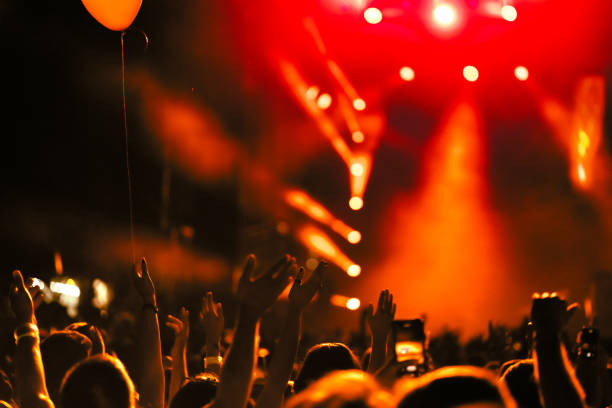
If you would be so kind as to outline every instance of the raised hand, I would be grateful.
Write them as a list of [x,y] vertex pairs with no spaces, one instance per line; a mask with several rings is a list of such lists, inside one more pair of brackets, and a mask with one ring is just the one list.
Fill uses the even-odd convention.
[[189,322],[189,312],[182,306],[180,314],[180,318],[176,318],[175,316],[169,315],[166,322],[166,326],[172,329],[175,335],[175,345],[182,346],[186,346],[189,336],[190,327]]
[[320,262],[307,282],[302,282],[304,274],[304,269],[300,267],[289,294],[289,304],[291,308],[299,312],[301,312],[310,302],[318,291],[322,286],[323,274],[327,267],[326,262]]
[[297,273],[296,259],[286,255],[280,259],[277,263],[261,275],[254,277],[255,263],[256,259],[254,255],[249,255],[246,262],[243,273],[240,279],[238,287],[238,296],[243,307],[245,307],[252,316],[258,318],[262,316],[267,309],[271,307],[278,297],[289,283],[289,278]]
[[570,318],[577,309],[578,305],[574,303],[568,307],[567,302],[559,297],[555,292],[551,293],[545,292],[541,294],[534,292],[533,297],[531,313],[531,320],[537,330],[547,330],[554,331],[558,333],[562,330]]
[[219,342],[222,336],[224,328],[224,315],[222,305],[220,302],[214,303],[213,294],[210,290],[202,300],[200,315],[200,318],[206,334],[207,344],[207,355],[210,356],[217,355],[218,353]]
[[374,309],[372,304],[369,305],[366,311],[366,319],[374,338],[386,339],[391,330],[393,321],[396,311],[396,304],[393,303],[393,296],[387,288],[386,290],[381,291],[379,297],[376,311],[374,314]]
[[26,286],[29,292],[33,302],[34,310],[37,310],[44,298],[44,294],[39,286],[34,284],[34,279],[32,278],[28,278]]
[[17,319],[17,324],[34,323],[34,307],[31,295],[25,285],[21,272],[17,270],[12,273],[13,279],[13,283],[11,286],[10,293],[11,307]]
[[146,258],[142,258],[140,263],[134,265],[132,274],[135,287],[140,295],[145,304],[156,305],[155,288],[152,280],[150,276],[147,263],[145,259]]

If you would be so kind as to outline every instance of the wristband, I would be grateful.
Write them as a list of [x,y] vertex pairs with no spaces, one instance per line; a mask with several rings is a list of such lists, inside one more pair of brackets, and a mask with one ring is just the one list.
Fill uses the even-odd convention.
[[204,368],[206,369],[209,364],[213,364],[222,365],[223,359],[221,356],[214,356],[212,357],[208,357],[204,358],[203,363],[204,361]]
[[39,340],[39,330],[36,324],[31,323],[27,323],[17,327],[14,332],[15,345],[17,345],[22,338],[27,337],[31,337]]
[[156,314],[160,313],[159,312],[159,308],[154,304],[152,303],[145,303],[142,307],[142,309],[143,311],[148,308],[151,308],[154,312]]

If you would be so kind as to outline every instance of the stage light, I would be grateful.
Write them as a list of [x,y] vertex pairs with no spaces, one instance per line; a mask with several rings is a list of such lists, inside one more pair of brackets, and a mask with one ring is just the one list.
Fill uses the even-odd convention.
[[511,22],[516,20],[517,16],[517,10],[511,5],[506,5],[501,8],[501,15],[504,20]]
[[350,298],[346,303],[346,308],[350,310],[358,310],[360,307],[360,300],[357,298]]
[[587,178],[585,169],[582,163],[579,163],[577,168],[578,176],[580,182],[585,183]]
[[58,275],[62,275],[63,273],[63,264],[61,255],[59,252],[55,252],[54,255],[54,263],[57,276]]
[[440,3],[434,8],[433,13],[433,17],[436,23],[444,27],[448,27],[455,23],[457,18],[457,13],[454,7],[447,3]]
[[415,76],[415,72],[412,68],[405,66],[400,69],[400,75],[401,79],[407,82],[414,80]]
[[311,100],[315,100],[319,93],[319,87],[312,85],[306,90],[305,94],[306,98],[310,99]]
[[364,173],[364,169],[362,164],[358,163],[354,163],[353,165],[352,163],[350,170],[352,175],[358,177],[363,175]]
[[359,231],[355,230],[352,230],[347,236],[347,241],[348,239],[349,243],[356,244],[360,242],[361,240],[361,234]]
[[358,98],[353,100],[353,105],[354,109],[358,111],[362,111],[366,108],[366,104],[364,100],[360,98]]
[[346,271],[347,275],[351,277],[355,277],[359,276],[361,272],[361,268],[360,266],[356,264],[353,264],[349,266]]
[[330,107],[330,106],[332,102],[332,96],[327,93],[323,93],[318,97],[317,101],[317,105],[320,109],[324,110]]
[[588,149],[590,145],[590,139],[588,135],[584,130],[580,130],[579,132],[578,141],[578,153],[580,157],[585,157]]
[[311,257],[306,260],[306,265],[307,269],[312,270],[313,270],[318,266],[319,262],[319,260]]
[[352,197],[349,201],[349,207],[354,210],[358,210],[362,208],[363,206],[363,201],[360,197],[354,196],[356,197]]
[[514,71],[514,74],[517,79],[521,81],[525,81],[529,78],[529,73],[527,68],[523,66],[517,66]]
[[364,136],[363,132],[359,131],[356,131],[352,133],[352,140],[356,143],[362,143],[364,140]]
[[476,67],[468,65],[463,68],[463,75],[466,80],[470,82],[474,82],[478,79],[479,75],[479,73]]
[[364,17],[366,21],[370,24],[377,24],[381,22],[383,17],[382,13],[379,9],[372,7],[370,7],[364,11]]

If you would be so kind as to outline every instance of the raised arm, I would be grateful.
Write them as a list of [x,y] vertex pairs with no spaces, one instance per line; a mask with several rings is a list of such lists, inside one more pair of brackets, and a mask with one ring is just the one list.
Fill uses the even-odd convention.
[[23,277],[19,271],[13,271],[13,283],[10,293],[12,309],[17,319],[17,327],[15,331],[16,350],[15,354],[16,386],[17,398],[21,408],[53,408],[54,405],[49,396],[46,386],[44,372],[39,345],[39,333],[34,314],[34,308],[32,299],[24,283]]
[[366,313],[368,325],[372,334],[372,350],[370,359],[370,363],[368,367],[368,372],[374,373],[381,368],[385,364],[387,357],[387,340],[392,328],[392,324],[396,310],[396,304],[393,303],[393,296],[387,289],[380,292],[376,313],[374,313],[374,309],[372,303],[368,307]]
[[293,366],[300,339],[302,314],[303,310],[310,302],[321,286],[326,263],[321,261],[307,282],[302,283],[304,271],[301,267],[289,294],[289,308],[286,321],[269,367],[266,384],[257,401],[256,408],[281,408],[284,394]]
[[224,326],[224,314],[221,302],[214,302],[213,293],[209,291],[202,300],[202,304],[200,316],[206,337],[206,356],[204,362],[205,370],[219,374],[221,370],[220,347],[221,338],[223,334]]
[[569,316],[566,302],[554,295],[542,294],[534,294],[531,315],[531,320],[535,327],[535,354],[536,372],[542,398],[546,408],[584,408],[584,394],[575,376],[572,368],[567,358],[566,351],[560,339],[560,333]]
[[186,360],[186,351],[189,334],[189,313],[185,308],[181,308],[180,320],[172,315],[168,315],[166,326],[170,327],[175,333],[175,340],[171,351],[172,363],[172,368],[168,396],[168,406],[180,388],[185,380],[188,376]]
[[234,341],[228,352],[223,365],[220,381],[215,400],[211,405],[216,408],[244,408],[250,395],[255,361],[257,331],[260,318],[264,313],[277,299],[289,282],[289,277],[297,271],[295,259],[287,255],[278,262],[270,269],[257,279],[253,279],[253,274],[255,267],[255,257],[251,254],[247,260],[244,271],[239,283],[238,294],[240,305],[234,335]]
[[140,395],[140,406],[144,408],[164,408],[165,380],[162,359],[160,333],[158,318],[158,310],[156,300],[154,284],[150,276],[147,264],[144,258],[133,269],[133,277],[135,286],[143,302],[141,314],[139,321],[138,344],[137,350],[138,354],[138,366],[137,379],[138,391]]

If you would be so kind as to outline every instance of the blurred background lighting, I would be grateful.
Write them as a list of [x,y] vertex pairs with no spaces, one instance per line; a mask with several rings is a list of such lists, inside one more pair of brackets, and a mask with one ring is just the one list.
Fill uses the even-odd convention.
[[354,109],[358,111],[362,111],[366,108],[366,104],[364,100],[360,98],[358,98],[353,100],[353,105]]
[[318,97],[317,101],[317,105],[320,109],[324,110],[330,107],[330,106],[332,102],[332,96],[327,93],[323,93]]
[[346,272],[348,276],[352,277],[356,277],[360,275],[361,273],[361,268],[360,266],[356,264],[353,264],[348,267]]
[[511,22],[516,20],[517,16],[517,10],[511,5],[506,5],[501,8],[501,15],[504,20]]
[[514,74],[517,79],[521,81],[525,81],[529,78],[529,73],[527,68],[523,66],[517,66],[514,71]]
[[444,27],[448,27],[452,25],[456,22],[457,18],[457,13],[454,7],[447,3],[441,3],[436,5],[433,11],[433,17],[435,22],[439,25]]
[[405,66],[400,69],[400,75],[401,79],[407,82],[414,80],[415,76],[415,72],[411,67]]
[[479,73],[476,67],[470,65],[463,67],[463,75],[466,80],[470,82],[474,82],[478,79],[479,75]]
[[354,131],[352,134],[352,140],[356,143],[362,143],[364,140],[364,136],[363,132],[359,131]]
[[360,307],[360,300],[357,298],[350,298],[346,303],[346,308],[350,310],[358,310]]
[[350,243],[355,244],[360,242],[361,240],[361,233],[355,229],[348,234],[347,239],[349,242]]
[[363,206],[363,200],[359,197],[355,197],[357,196],[353,197],[349,200],[349,207],[354,210],[358,210],[362,208]]

